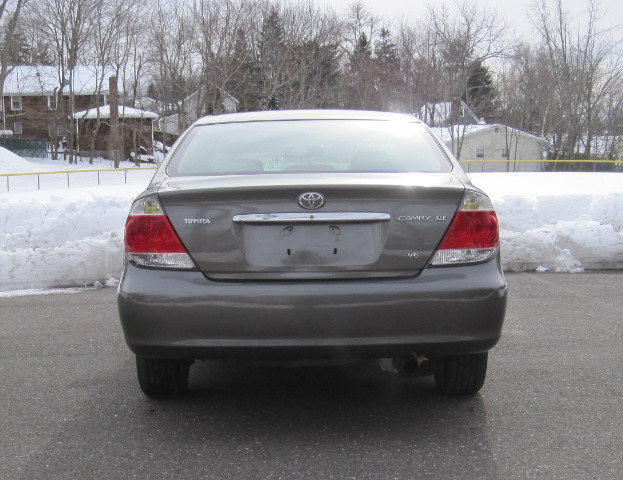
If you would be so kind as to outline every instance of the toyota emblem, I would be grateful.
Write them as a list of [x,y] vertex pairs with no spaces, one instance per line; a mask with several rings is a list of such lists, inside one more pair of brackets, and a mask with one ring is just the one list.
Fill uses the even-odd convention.
[[301,194],[298,198],[299,205],[303,208],[308,209],[318,209],[324,205],[324,197],[322,194],[315,192],[308,192]]

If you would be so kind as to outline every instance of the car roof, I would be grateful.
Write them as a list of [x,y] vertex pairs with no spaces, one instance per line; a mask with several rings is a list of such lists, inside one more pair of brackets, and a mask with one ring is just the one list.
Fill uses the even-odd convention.
[[421,121],[410,115],[397,113],[353,110],[339,110],[317,109],[315,110],[280,110],[226,114],[211,116],[207,116],[197,120],[196,125],[202,125],[226,123],[276,121],[309,120],[360,120],[395,121],[422,123]]

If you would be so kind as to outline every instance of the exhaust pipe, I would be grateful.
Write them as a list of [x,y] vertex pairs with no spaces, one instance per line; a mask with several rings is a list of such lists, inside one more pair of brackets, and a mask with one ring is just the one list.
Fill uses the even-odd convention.
[[417,373],[423,363],[429,359],[419,354],[409,353],[392,359],[392,366],[395,371],[402,375],[413,375]]

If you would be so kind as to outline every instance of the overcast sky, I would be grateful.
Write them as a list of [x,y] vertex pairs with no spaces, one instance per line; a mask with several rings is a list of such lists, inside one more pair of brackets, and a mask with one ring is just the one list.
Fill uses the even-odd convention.
[[[387,18],[399,24],[402,19],[408,19],[410,24],[415,24],[425,13],[428,6],[445,5],[451,8],[456,4],[456,0],[363,0],[366,5],[376,14],[380,17]],[[474,0],[478,6],[494,9],[523,37],[530,37],[532,30],[528,17],[528,12],[533,0]],[[610,27],[617,26],[623,29],[623,0],[598,0],[598,12],[602,21],[601,25]],[[588,4],[588,0],[563,0],[563,4],[569,15],[569,23],[574,26],[581,25]],[[345,11],[354,0],[314,0],[317,5],[329,5],[339,12]]]

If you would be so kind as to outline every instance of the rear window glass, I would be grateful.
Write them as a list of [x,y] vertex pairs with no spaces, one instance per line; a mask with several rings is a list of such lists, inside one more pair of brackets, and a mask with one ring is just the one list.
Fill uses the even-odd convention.
[[452,166],[441,149],[427,131],[416,123],[366,120],[303,120],[291,121],[244,122],[194,126],[171,158],[167,172],[173,176],[308,172],[449,172]]

